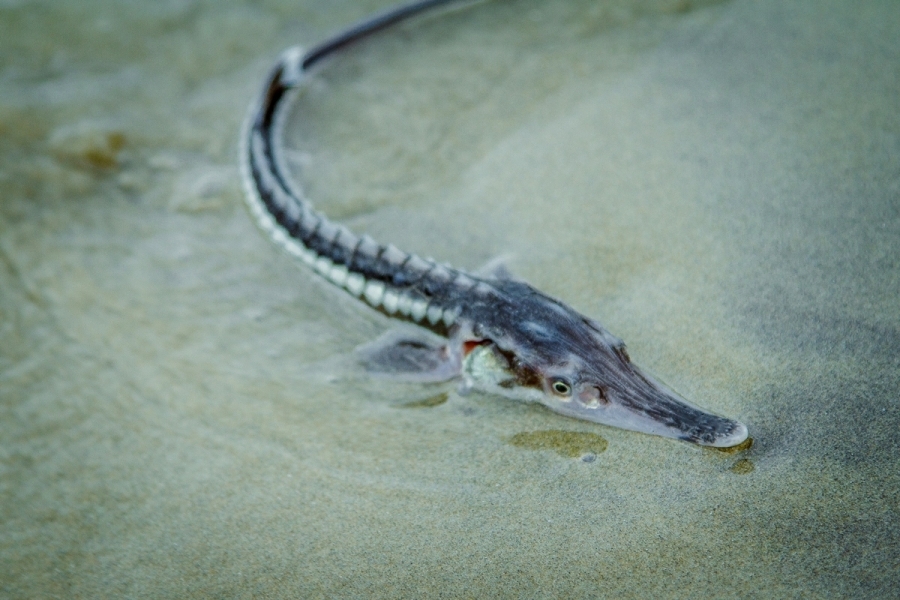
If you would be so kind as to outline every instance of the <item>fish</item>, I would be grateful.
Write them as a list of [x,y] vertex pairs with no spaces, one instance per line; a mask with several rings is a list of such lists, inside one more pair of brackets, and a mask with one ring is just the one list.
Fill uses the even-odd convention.
[[316,210],[290,175],[282,153],[282,135],[288,107],[323,60],[356,41],[427,10],[451,3],[447,0],[427,0],[404,5],[360,22],[305,52],[299,45],[283,51],[266,79],[261,94],[253,101],[241,134],[240,163],[247,204],[258,225],[280,247],[336,287],[404,325],[357,349],[362,364],[371,372],[407,380],[425,382],[458,381],[460,393],[476,391],[543,406],[568,417],[712,447],[733,447],[745,441],[749,434],[746,425],[695,406],[633,363],[624,343],[596,321],[511,275],[501,263],[472,273],[377,242],[368,235],[359,235]]

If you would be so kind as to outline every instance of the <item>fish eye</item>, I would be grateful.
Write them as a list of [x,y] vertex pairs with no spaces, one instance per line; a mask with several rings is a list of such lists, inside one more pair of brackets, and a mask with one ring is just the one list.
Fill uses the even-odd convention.
[[556,379],[558,380],[553,381],[551,385],[552,390],[557,394],[562,396],[566,396],[570,395],[572,390],[570,384],[565,381],[561,379]]

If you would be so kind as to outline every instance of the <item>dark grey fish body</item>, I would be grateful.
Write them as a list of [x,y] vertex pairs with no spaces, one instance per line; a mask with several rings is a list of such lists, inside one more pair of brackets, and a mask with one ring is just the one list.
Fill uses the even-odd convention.
[[542,403],[554,410],[573,417],[712,446],[733,446],[747,439],[746,426],[696,408],[640,371],[629,359],[623,343],[597,324],[564,304],[501,272],[480,277],[357,235],[316,211],[292,182],[280,156],[280,136],[286,105],[313,65],[333,51],[386,26],[449,0],[433,0],[410,5],[366,21],[305,54],[297,47],[285,51],[269,77],[260,100],[253,106],[242,138],[241,159],[248,203],[260,226],[289,253],[303,261],[328,281],[386,314],[429,330],[442,338],[393,334],[362,351],[370,367],[397,375],[432,381],[461,377],[464,388],[478,389],[525,401]]

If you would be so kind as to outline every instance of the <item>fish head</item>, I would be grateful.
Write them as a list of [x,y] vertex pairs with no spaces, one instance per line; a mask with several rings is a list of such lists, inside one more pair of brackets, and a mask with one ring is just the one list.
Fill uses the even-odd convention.
[[632,362],[623,342],[594,321],[523,283],[516,283],[524,288],[518,290],[515,303],[506,310],[494,310],[463,348],[463,376],[470,387],[524,401],[540,403],[555,411],[571,417],[640,432],[678,439],[704,446],[729,447],[739,444],[749,436],[746,425],[698,408],[645,372]]

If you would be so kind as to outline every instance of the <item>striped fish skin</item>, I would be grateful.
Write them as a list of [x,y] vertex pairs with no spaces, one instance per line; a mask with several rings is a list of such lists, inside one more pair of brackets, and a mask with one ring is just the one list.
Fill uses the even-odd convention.
[[381,244],[366,235],[358,235],[315,210],[290,177],[280,150],[282,128],[292,97],[320,61],[345,46],[397,22],[430,9],[449,4],[453,0],[426,0],[407,5],[371,18],[339,34],[305,53],[298,46],[284,51],[269,75],[260,98],[252,106],[242,134],[240,156],[248,207],[259,225],[277,245],[335,286],[380,312],[430,331],[431,339],[393,337],[389,343],[371,348],[370,362],[424,381],[461,378],[461,390],[475,389],[527,402],[537,402],[571,417],[710,446],[727,447],[742,443],[749,435],[745,425],[697,408],[640,370],[629,358],[623,343],[599,324],[523,282],[502,275],[482,277],[402,251],[391,244]]

